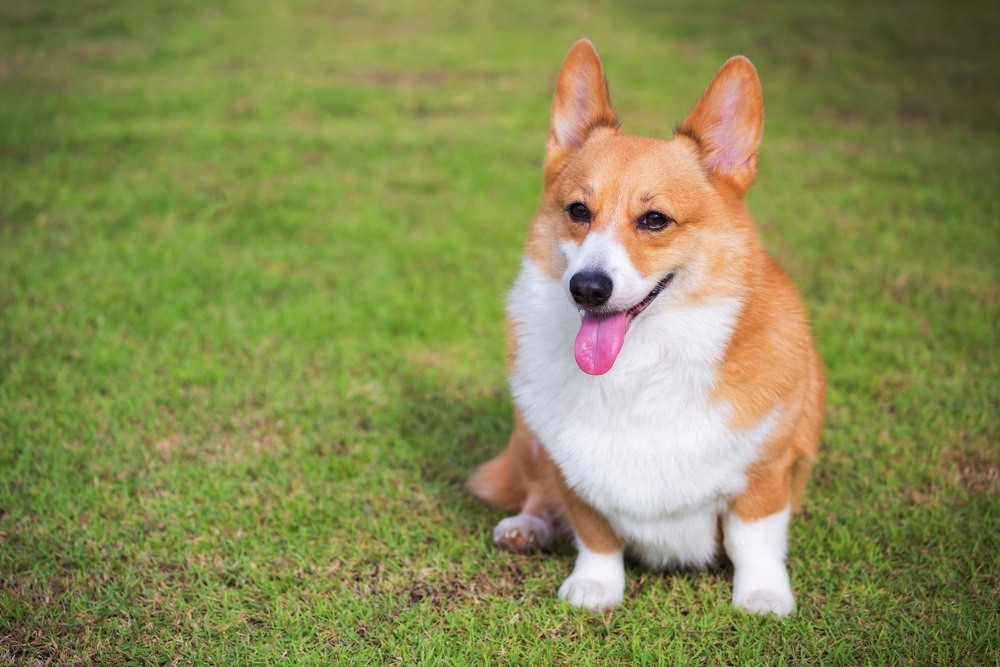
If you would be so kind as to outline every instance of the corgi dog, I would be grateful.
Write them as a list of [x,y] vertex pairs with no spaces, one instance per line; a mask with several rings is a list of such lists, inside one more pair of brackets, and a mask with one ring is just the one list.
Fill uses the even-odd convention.
[[733,567],[733,605],[749,612],[785,616],[795,609],[785,561],[788,523],[800,500],[819,445],[824,403],[824,374],[801,301],[793,285],[764,248],[743,200],[756,175],[763,124],[762,92],[755,68],[744,56],[726,62],[669,141],[625,134],[611,105],[602,64],[592,43],[582,39],[572,47],[558,76],[544,161],[544,191],[527,239],[522,266],[507,300],[509,377],[515,407],[513,434],[505,451],[473,472],[467,486],[476,497],[513,512],[492,531],[496,545],[515,552],[543,549],[571,529],[579,551],[574,568],[557,593],[570,604],[595,610],[611,609],[623,600],[625,554],[656,570],[709,566],[724,550]]

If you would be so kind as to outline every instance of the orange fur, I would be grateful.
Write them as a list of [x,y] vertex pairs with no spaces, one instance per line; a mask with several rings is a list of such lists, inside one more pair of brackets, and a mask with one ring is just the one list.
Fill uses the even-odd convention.
[[529,428],[525,425],[519,411],[515,409],[515,424],[508,446],[500,455],[477,468],[466,484],[471,493],[485,502],[511,511],[516,510],[558,524],[565,523],[566,511],[560,495],[557,469]]
[[566,483],[562,475],[557,475],[556,479],[558,483],[561,499],[564,503],[570,522],[577,537],[589,550],[598,553],[610,553],[621,549],[623,545],[621,540],[615,533],[606,518],[582,500],[578,496]]

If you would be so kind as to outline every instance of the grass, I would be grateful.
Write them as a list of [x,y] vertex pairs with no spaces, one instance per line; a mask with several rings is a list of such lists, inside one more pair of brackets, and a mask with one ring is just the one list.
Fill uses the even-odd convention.
[[[994,49],[1000,13],[992,3],[777,2],[546,3],[238,1],[0,2],[0,662],[25,665],[228,664],[761,664],[998,664],[1000,393],[1000,195],[1000,65]],[[462,478],[505,443],[511,408],[505,387],[502,309],[537,198],[551,87],[562,56],[581,35],[591,36],[604,56],[616,105],[630,132],[663,135],[679,122],[718,66],[733,52],[751,56],[762,74],[768,113],[761,172],[749,202],[770,248],[798,282],[810,309],[830,383],[822,459],[792,533],[790,567],[800,609],[787,621],[750,617],[729,608],[730,572],[658,574],[632,568],[624,607],[602,616],[571,609],[553,598],[574,557],[570,546],[529,558],[500,553],[487,538],[500,514],[465,496]]]

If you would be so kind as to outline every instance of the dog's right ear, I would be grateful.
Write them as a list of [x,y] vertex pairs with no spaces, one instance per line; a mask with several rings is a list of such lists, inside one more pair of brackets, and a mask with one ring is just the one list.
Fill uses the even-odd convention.
[[592,132],[599,128],[617,129],[620,124],[612,108],[604,72],[600,59],[593,44],[588,39],[581,39],[571,48],[560,70],[552,107],[552,123],[546,150],[544,171],[546,186],[550,185],[561,170],[567,158],[583,145]]

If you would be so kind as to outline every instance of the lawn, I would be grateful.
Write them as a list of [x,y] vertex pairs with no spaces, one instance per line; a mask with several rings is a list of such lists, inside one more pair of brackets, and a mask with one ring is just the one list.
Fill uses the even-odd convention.
[[[255,1],[0,0],[0,663],[20,665],[219,664],[640,665],[997,664],[1000,659],[1000,73],[997,3],[706,1],[649,2]],[[801,514],[793,523],[789,564],[799,610],[785,621],[746,615],[730,608],[731,571],[661,574],[631,567],[624,606],[602,615],[571,608],[554,597],[575,556],[569,544],[538,556],[515,556],[493,548],[488,531],[503,514],[475,502],[461,488],[466,474],[505,444],[512,417],[505,377],[503,305],[541,187],[540,166],[554,76],[570,44],[588,35],[603,54],[616,106],[631,133],[668,135],[727,56],[740,52],[754,60],[763,81],[767,118],[759,178],[748,201],[769,248],[798,283],[810,311],[829,382],[823,450]]]

